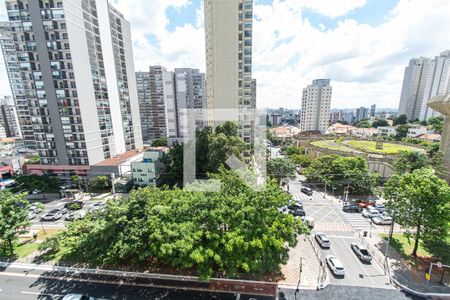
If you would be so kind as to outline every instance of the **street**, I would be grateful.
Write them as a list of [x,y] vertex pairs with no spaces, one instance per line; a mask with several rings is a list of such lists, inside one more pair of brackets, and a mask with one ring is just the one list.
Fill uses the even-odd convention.
[[322,192],[314,191],[312,196],[308,196],[300,191],[302,186],[300,180],[290,180],[289,189],[290,193],[293,194],[293,198],[302,202],[307,216],[314,218],[315,224],[311,234],[313,235],[317,232],[321,232],[326,234],[330,240],[331,244],[331,249],[323,249],[314,241],[316,247],[318,247],[323,258],[329,255],[333,255],[339,259],[344,267],[346,273],[344,277],[336,277],[329,271],[330,279],[330,283],[334,284],[350,286],[367,286],[388,289],[394,288],[389,284],[389,280],[384,274],[384,270],[374,261],[370,264],[363,264],[354,253],[350,247],[350,243],[358,241],[355,237],[355,231],[367,231],[371,233],[388,231],[389,226],[378,226],[370,223],[370,219],[366,219],[359,213],[346,213],[342,211],[342,203],[336,198],[331,195],[326,195]]

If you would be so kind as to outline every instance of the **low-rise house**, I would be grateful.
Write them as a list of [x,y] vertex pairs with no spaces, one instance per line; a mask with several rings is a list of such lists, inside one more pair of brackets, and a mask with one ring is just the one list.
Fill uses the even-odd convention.
[[415,138],[419,136],[427,133],[427,128],[424,126],[416,126],[409,128],[407,133],[407,137],[410,138]]
[[434,133],[428,133],[420,135],[417,138],[424,141],[433,142],[440,142],[442,137],[441,136],[440,134]]
[[381,126],[377,128],[377,133],[381,135],[388,135],[393,136],[397,135],[397,132],[396,127],[390,126]]
[[131,167],[133,182],[134,185],[143,187],[144,186],[156,186],[163,166],[161,160],[164,155],[164,151],[154,150],[149,151],[145,151],[143,154],[142,160],[132,162]]
[[378,133],[378,130],[375,128],[356,128],[351,131],[351,133],[352,135],[363,138],[371,138],[373,135]]
[[326,133],[328,134],[345,135],[350,135],[353,130],[358,128],[350,125],[344,125],[340,123],[335,123],[337,124],[334,124],[328,128]]

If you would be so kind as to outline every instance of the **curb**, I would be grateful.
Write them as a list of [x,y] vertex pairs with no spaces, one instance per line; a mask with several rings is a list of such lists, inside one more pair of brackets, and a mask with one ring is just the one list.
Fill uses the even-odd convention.
[[[320,285],[319,281],[320,281],[318,277],[318,282],[316,288],[316,290],[321,290],[327,286],[329,286],[328,285],[330,281],[330,277],[328,271],[328,270],[325,265],[326,265],[325,261],[322,257],[319,251],[320,250],[317,250],[314,244],[313,238],[312,238],[310,234],[307,238],[309,241],[318,259],[321,264],[321,267],[324,266],[323,268],[325,271],[325,279]],[[319,271],[319,276],[320,274],[320,269]]]

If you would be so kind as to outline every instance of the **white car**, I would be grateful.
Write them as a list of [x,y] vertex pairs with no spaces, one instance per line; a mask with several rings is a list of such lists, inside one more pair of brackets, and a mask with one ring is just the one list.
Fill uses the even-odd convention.
[[323,233],[318,232],[318,233],[315,234],[315,238],[318,244],[323,248],[330,248],[331,244],[330,241],[327,236]]
[[376,216],[378,217],[373,217],[372,220],[373,223],[379,225],[391,225],[392,223],[392,218],[388,216]]
[[68,294],[61,300],[107,300],[109,299],[99,298],[91,297],[91,296],[84,294]]
[[371,218],[376,217],[381,215],[381,213],[377,210],[373,208],[369,207],[370,208],[365,208],[362,213],[362,216],[367,218]]
[[345,271],[343,266],[339,259],[332,255],[328,255],[327,254],[326,259],[327,264],[333,273],[334,275],[343,276],[345,275]]

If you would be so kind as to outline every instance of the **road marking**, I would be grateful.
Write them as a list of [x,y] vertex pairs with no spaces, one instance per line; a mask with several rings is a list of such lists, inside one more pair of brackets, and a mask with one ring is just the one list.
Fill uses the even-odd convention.
[[350,239],[356,239],[352,236],[348,236],[332,235],[325,235],[328,237],[335,238]]
[[52,294],[37,292],[23,291],[19,292],[23,294],[36,295],[50,297],[54,296],[59,297],[63,297],[66,295],[60,294]]

